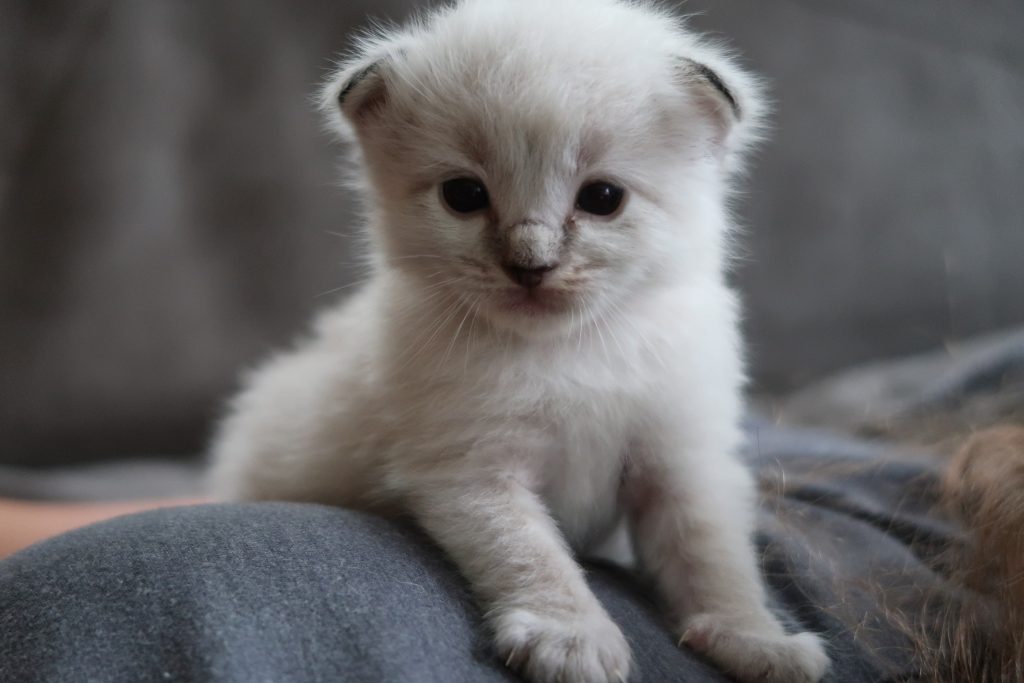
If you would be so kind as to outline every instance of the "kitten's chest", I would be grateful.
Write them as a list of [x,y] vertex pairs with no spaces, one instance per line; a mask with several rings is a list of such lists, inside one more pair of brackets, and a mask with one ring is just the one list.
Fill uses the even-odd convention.
[[610,377],[571,375],[562,372],[544,378],[534,377],[530,384],[536,399],[532,415],[541,430],[537,443],[541,446],[532,456],[531,465],[539,493],[570,543],[579,550],[604,532],[617,517],[619,487],[628,446],[637,420],[638,398],[627,381],[619,382]]
[[539,466],[541,496],[571,545],[579,550],[598,539],[618,517],[618,494],[629,437],[628,425],[620,411],[598,406],[572,415],[566,414],[563,420],[551,426],[550,448]]
[[504,363],[481,375],[474,388],[465,394],[456,413],[467,431],[487,443],[500,442],[501,465],[527,469],[534,486],[570,543],[580,550],[608,530],[617,517],[620,482],[626,454],[649,399],[651,383],[624,360],[602,355],[596,358],[575,346],[552,353],[505,357]]

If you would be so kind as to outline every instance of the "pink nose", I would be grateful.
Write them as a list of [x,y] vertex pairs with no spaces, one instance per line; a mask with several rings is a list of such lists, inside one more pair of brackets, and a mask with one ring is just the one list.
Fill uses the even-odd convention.
[[548,273],[555,269],[558,264],[549,265],[538,267],[522,267],[510,264],[504,264],[503,268],[505,272],[512,281],[521,286],[527,289],[533,289],[539,286],[543,281]]

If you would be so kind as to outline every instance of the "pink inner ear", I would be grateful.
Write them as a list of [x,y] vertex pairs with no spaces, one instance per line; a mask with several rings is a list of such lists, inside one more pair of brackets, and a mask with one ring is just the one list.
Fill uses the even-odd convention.
[[733,126],[739,121],[740,107],[730,89],[712,69],[690,59],[683,59],[679,61],[681,81],[691,95],[698,110],[713,128],[713,142],[718,146],[722,146]]
[[741,116],[741,111],[738,103],[730,89],[715,72],[705,65],[694,62],[695,68],[699,76],[705,80],[709,84],[726,100],[730,107],[734,116],[738,120]]
[[697,106],[703,116],[710,121],[714,131],[713,140],[715,144],[720,146],[724,144],[732,127],[735,122],[735,118],[732,110],[724,100],[724,98],[708,93],[701,93],[696,98]]
[[387,87],[378,62],[368,67],[354,76],[342,90],[338,98],[339,104],[344,115],[354,123],[359,123],[381,110],[387,102]]

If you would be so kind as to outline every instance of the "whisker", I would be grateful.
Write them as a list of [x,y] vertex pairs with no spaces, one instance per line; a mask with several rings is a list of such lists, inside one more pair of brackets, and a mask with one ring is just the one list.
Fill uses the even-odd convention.
[[367,282],[369,282],[370,278],[362,279],[345,285],[328,290],[315,295],[314,298],[319,298],[365,284]]
[[640,340],[643,347],[647,349],[652,358],[658,362],[662,369],[667,370],[668,367],[661,353],[659,353],[658,347],[654,344],[639,325],[624,311],[619,303],[614,302],[610,302],[622,320],[627,323]]
[[[611,325],[607,325],[606,328],[613,342],[619,351],[621,359],[624,359],[628,357],[623,346],[620,344],[619,335],[615,327]],[[606,314],[602,314],[601,321],[607,323],[607,314],[615,314],[614,309],[608,309]]]
[[[584,329],[587,323],[582,306],[579,311],[580,317],[580,322],[578,331],[577,350],[578,354],[582,352]],[[576,309],[575,303],[572,309],[575,313]]]
[[473,344],[474,334],[477,322],[480,315],[480,308],[479,304],[482,298],[479,294],[474,297],[472,305],[473,316],[468,334],[463,367],[463,378],[468,374],[468,367],[471,349]]
[[417,254],[415,255],[407,255],[395,257],[390,257],[385,260],[390,261],[394,261],[418,259],[430,259],[443,260],[447,261],[451,259],[445,256],[430,254]]
[[598,337],[604,352],[606,362],[610,364],[610,357],[608,348],[601,329],[600,321],[594,313],[590,305],[584,304],[590,317],[594,320],[594,328],[598,335]]
[[445,366],[466,322],[472,311],[471,306],[465,305],[466,311],[461,320],[452,338],[440,363],[441,367]]
[[[403,369],[421,356],[457,312],[460,301],[456,298],[438,317],[434,324],[429,329],[429,337],[424,341],[410,358],[402,366]],[[427,333],[418,336],[415,341],[422,339]],[[414,346],[411,344],[410,349]]]

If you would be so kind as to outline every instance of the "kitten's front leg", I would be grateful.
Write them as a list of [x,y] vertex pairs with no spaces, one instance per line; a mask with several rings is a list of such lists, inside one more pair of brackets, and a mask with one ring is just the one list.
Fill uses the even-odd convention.
[[483,607],[501,658],[535,683],[621,683],[629,676],[630,650],[622,634],[586,584],[581,567],[575,562],[558,530],[538,497],[510,475],[472,481],[451,479],[419,488],[411,505],[419,523],[447,551],[470,582]]
[[652,574],[680,626],[681,642],[710,658],[729,673],[744,682],[811,683],[822,678],[830,663],[818,637],[808,632],[789,636],[768,608],[752,542],[754,491],[751,475],[724,444],[708,437],[702,445],[692,432],[685,438],[645,444],[635,455],[624,482],[624,494],[638,555],[644,568]]

